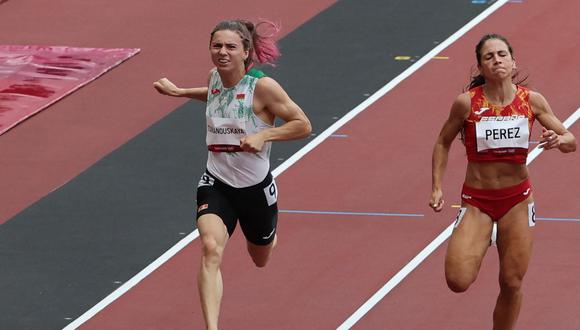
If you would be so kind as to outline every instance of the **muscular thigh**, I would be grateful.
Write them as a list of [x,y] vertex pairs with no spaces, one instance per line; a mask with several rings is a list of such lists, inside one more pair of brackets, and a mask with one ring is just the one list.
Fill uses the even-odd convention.
[[476,267],[478,268],[489,246],[493,223],[490,217],[475,207],[470,205],[464,205],[460,211],[456,220],[456,224],[450,239],[447,252],[446,263],[448,267]]
[[532,251],[533,239],[533,226],[535,222],[532,218],[535,216],[533,206],[533,202],[531,198],[516,205],[498,221],[498,234],[497,243],[500,260],[500,268],[502,272],[514,272],[523,276],[527,270]]
[[[206,172],[202,176],[198,185],[197,192],[197,217],[198,227],[200,227],[200,221],[202,217],[215,220],[216,219],[223,223],[227,229],[228,236],[232,235],[237,224],[237,216],[233,204],[229,195],[229,188],[222,183],[218,181]],[[216,217],[207,217],[210,215],[214,215]],[[199,228],[201,233],[202,228]]]
[[277,188],[271,174],[263,182],[253,187],[243,188],[237,197],[235,203],[236,210],[239,215],[239,222],[243,232],[247,240],[252,243],[259,246],[267,245],[273,241],[276,230],[278,217],[277,200]]

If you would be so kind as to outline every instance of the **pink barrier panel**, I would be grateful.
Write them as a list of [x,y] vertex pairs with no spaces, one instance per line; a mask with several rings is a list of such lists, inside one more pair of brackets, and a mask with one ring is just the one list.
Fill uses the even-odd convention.
[[139,49],[120,48],[116,49],[41,46],[18,46],[0,45],[0,135],[24,120],[78,89],[139,52]]

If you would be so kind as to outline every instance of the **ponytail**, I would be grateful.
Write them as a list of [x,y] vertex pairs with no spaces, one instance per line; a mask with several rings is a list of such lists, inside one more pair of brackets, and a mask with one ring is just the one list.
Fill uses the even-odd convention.
[[263,20],[257,23],[254,29],[249,31],[252,32],[253,46],[253,61],[254,61],[260,64],[267,64],[275,66],[275,61],[279,58],[281,54],[274,38],[276,34],[280,31],[280,26],[270,21]]
[[471,77],[470,82],[468,86],[467,85],[467,90],[469,90],[476,87],[481,86],[485,84],[485,78],[479,73],[475,75],[472,75]]

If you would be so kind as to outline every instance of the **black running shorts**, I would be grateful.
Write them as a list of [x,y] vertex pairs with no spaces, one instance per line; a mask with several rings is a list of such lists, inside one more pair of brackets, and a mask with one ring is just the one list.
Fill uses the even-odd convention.
[[239,220],[240,226],[247,240],[255,245],[269,245],[273,240],[275,235],[278,217],[277,198],[278,193],[276,185],[270,172],[261,183],[252,186],[241,188],[234,188],[218,180],[206,170],[199,182],[197,190],[197,218],[205,214],[214,214],[220,217],[227,228],[230,238],[233,233]]

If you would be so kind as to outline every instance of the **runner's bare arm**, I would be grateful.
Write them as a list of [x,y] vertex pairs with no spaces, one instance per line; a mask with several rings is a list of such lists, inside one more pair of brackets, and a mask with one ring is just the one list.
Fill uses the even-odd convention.
[[437,212],[441,211],[444,203],[442,188],[442,180],[447,164],[449,151],[453,141],[462,128],[464,120],[468,117],[470,109],[470,98],[468,93],[463,93],[456,98],[451,108],[449,116],[443,126],[435,144],[432,157],[432,193],[429,205]]
[[[173,82],[166,78],[162,78],[157,81],[153,83],[154,88],[160,93],[164,95],[172,96],[177,97],[185,97],[195,99],[200,101],[207,102],[208,87],[181,88],[176,86]],[[208,80],[209,83],[209,77]]]
[[573,134],[567,130],[557,117],[556,117],[546,99],[539,93],[535,92],[530,92],[530,102],[533,110],[539,122],[542,124],[543,128],[540,140],[540,146],[547,150],[557,148],[562,152],[566,153],[576,151],[576,140]]
[[279,127],[266,129],[256,134],[245,137],[241,142],[241,146],[245,151],[256,152],[261,150],[264,142],[271,141],[280,141],[304,138],[308,136],[312,130],[311,125],[309,120],[301,108],[293,101],[276,81],[267,77],[260,78],[256,86],[254,98],[256,106],[268,116],[273,121],[275,117],[281,118],[285,123]]

